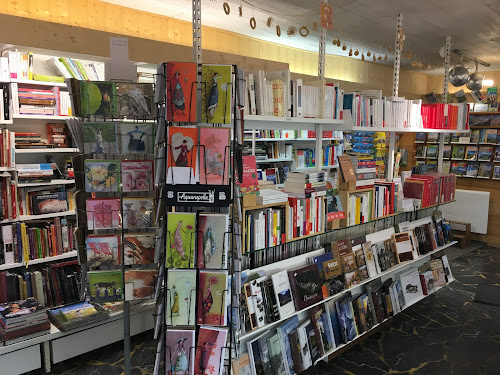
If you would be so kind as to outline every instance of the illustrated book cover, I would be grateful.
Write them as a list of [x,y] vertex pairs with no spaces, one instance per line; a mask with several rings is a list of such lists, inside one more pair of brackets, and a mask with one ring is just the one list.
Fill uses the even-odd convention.
[[296,309],[301,310],[309,306],[322,300],[323,298],[318,270],[316,265],[311,265],[302,267],[288,272],[290,282],[294,298]]

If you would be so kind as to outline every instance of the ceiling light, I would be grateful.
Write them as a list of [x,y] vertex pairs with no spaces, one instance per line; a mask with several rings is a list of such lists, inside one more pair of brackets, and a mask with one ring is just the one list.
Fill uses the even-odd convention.
[[493,86],[494,83],[493,80],[489,79],[484,79],[483,82],[483,86]]

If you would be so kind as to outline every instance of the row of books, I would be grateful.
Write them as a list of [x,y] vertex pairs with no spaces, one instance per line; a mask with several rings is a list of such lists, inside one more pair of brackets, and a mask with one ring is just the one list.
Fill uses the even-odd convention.
[[52,307],[75,302],[80,300],[79,293],[80,270],[76,260],[75,261],[53,264],[43,267],[36,267],[32,266],[26,270],[13,272],[9,271],[0,271],[0,297],[2,302],[9,302],[32,297],[37,299],[43,306]]
[[324,230],[325,220],[324,197],[326,194],[326,187],[325,190],[318,193],[310,194],[317,196],[308,198],[289,197],[289,220],[288,224],[290,229],[288,236],[289,239],[305,236],[312,234],[321,232]]
[[[305,148],[301,148],[296,150],[295,155],[295,167],[299,169],[302,168],[311,168],[315,167],[317,158],[316,153],[316,149]],[[343,146],[340,142],[339,144],[329,144],[324,146],[321,151],[321,155],[317,159],[322,161],[322,166],[335,166],[337,163],[337,156],[342,155],[343,151]]]
[[[480,146],[450,145],[443,145],[443,159],[474,161],[496,161],[500,161],[500,146],[493,147],[491,146]],[[425,158],[436,159],[438,154],[438,145],[430,145],[426,146],[420,145],[416,147],[415,156],[418,158]]]
[[54,69],[54,71],[65,78],[74,78],[79,80],[94,81],[104,81],[104,63],[84,62],[76,59],[61,57],[53,57],[46,62]]
[[50,332],[50,323],[47,316],[45,307],[34,298],[28,298],[24,299],[0,304],[0,339],[7,345],[16,343],[21,341],[39,336]]
[[0,167],[14,168],[16,163],[15,152],[15,146],[14,148],[15,140],[15,135],[16,133],[7,129],[0,129]]
[[[376,175],[376,161],[374,157],[370,154],[349,154],[349,156],[356,179],[356,183],[355,185],[357,189],[368,188],[374,186]],[[355,152],[354,149],[353,147],[353,152]]]
[[[261,70],[248,74],[245,80],[246,86],[246,100],[245,111],[252,115],[317,118],[323,116],[324,118],[337,119],[342,119],[343,90],[339,89],[338,84],[328,84],[324,87],[320,87],[325,83],[321,82],[316,82],[311,85],[304,85],[302,79],[291,80],[289,70],[273,72],[265,72]],[[324,89],[324,99],[321,97]]]
[[492,163],[488,162],[443,162],[443,173],[449,172],[461,177],[486,178],[500,179],[500,165],[496,165]]
[[448,133],[444,134],[434,133],[416,133],[415,143],[439,143],[439,137],[443,137],[444,144],[451,143],[473,143],[471,144],[486,143],[493,144],[500,143],[500,132],[496,129],[471,129],[470,135],[465,134],[461,133]]
[[12,94],[13,92],[12,99],[13,115],[30,115],[53,116],[69,116],[72,114],[70,97],[68,91],[61,91],[59,87],[52,87],[52,89],[43,89],[26,85],[21,85],[17,83],[11,83]]
[[432,129],[450,129],[465,130],[469,129],[469,108],[467,103],[450,103],[446,104],[442,103],[437,103],[433,104],[423,104],[421,107],[422,122],[423,128]]
[[436,174],[414,174],[410,177],[405,179],[403,185],[403,189],[404,197],[409,198],[418,199],[420,202],[420,207],[425,208],[452,201],[455,199],[455,195],[456,179],[454,174],[447,174],[443,173],[439,174],[435,173]]
[[[281,142],[277,142],[261,144],[256,145],[254,149],[256,158],[256,160],[274,159],[283,158],[292,158],[294,153],[294,145],[279,141]],[[251,149],[247,147],[245,151],[251,153]]]
[[[292,140],[295,139],[316,139],[316,131],[312,130],[254,130],[250,131],[245,131],[244,136],[246,140],[252,140],[252,132],[255,132],[257,141],[260,138],[276,138],[280,139],[284,138]],[[340,139],[342,138],[342,132],[338,131],[324,130],[322,133],[322,138],[325,139],[337,138]]]
[[73,232],[74,225],[65,219],[55,218],[51,220],[30,221],[28,225],[20,222],[2,226],[2,243],[3,251],[0,258],[0,264],[28,263],[31,260],[42,259],[63,254],[76,248],[76,245]]
[[348,194],[347,207],[346,206],[347,218],[347,226],[351,226],[366,223],[373,219],[372,204],[374,197],[373,198],[374,190],[369,190],[367,191],[359,192],[355,192]]
[[[0,121],[6,120],[10,120],[11,118],[10,101],[9,89],[9,85],[7,84],[0,84]],[[1,78],[0,81],[2,81]]]
[[53,213],[65,212],[74,209],[73,199],[74,191],[71,189],[67,191],[61,191],[61,188],[33,187],[31,188],[19,189],[19,198],[21,203],[19,207],[21,215],[39,215]]
[[245,221],[245,236],[244,240],[246,252],[251,252],[256,250],[268,248],[286,243],[288,233],[286,228],[287,224],[286,207],[276,206],[257,210],[247,211],[244,219]]
[[17,184],[14,177],[13,179],[9,172],[4,172],[0,180],[0,217],[2,221],[8,219],[12,220],[17,218],[19,214],[19,210],[18,195],[16,191]]

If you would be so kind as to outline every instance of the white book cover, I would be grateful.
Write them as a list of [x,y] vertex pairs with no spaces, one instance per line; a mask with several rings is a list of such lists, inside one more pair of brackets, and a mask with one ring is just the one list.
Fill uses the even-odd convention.
[[378,273],[377,271],[376,262],[374,255],[371,248],[371,242],[369,241],[362,244],[362,247],[365,258],[368,274],[370,278],[376,277]]
[[15,263],[13,244],[13,240],[12,227],[11,225],[5,225],[7,226],[2,226],[2,230],[3,248],[5,264],[10,264]]
[[9,82],[10,80],[9,62],[8,57],[0,57],[0,80],[4,82]]
[[452,279],[453,281],[453,276],[452,274],[450,265],[446,255],[443,255],[441,258],[443,265],[444,270],[447,282],[449,283]]
[[281,70],[283,71],[266,72],[266,78],[268,81],[275,80],[281,80],[283,85],[283,104],[285,112],[285,116],[289,117],[291,116],[290,89],[290,70]]
[[254,305],[257,324],[258,327],[261,327],[265,325],[265,314],[263,296],[261,285],[262,282],[266,280],[266,276],[250,281],[250,289]]
[[423,296],[423,291],[421,285],[418,269],[414,268],[402,273],[399,275],[401,282],[405,301],[407,306],[412,304],[416,301]]
[[42,275],[40,271],[34,271],[33,273],[35,280],[36,298],[38,302],[42,305],[45,305],[45,298],[43,290],[44,290],[43,281]]
[[299,339],[300,349],[303,365],[303,369],[305,370],[311,366],[312,366],[312,360],[309,347],[307,334],[306,330],[307,326],[311,324],[311,320],[309,319],[300,325],[297,329],[298,337]]
[[256,95],[255,86],[254,75],[249,73],[248,78],[248,86],[250,105],[250,113],[251,115],[255,115],[257,114],[256,105]]
[[297,79],[295,82],[295,93],[294,97],[295,99],[296,117],[301,118],[303,117],[303,84],[302,79]]
[[295,307],[292,293],[288,277],[287,269],[279,272],[272,275],[272,280],[275,294],[279,309],[280,319],[284,319],[291,315],[295,311]]

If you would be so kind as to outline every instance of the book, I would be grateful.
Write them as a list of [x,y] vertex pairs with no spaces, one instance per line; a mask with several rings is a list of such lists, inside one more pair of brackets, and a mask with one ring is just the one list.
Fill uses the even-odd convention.
[[120,116],[135,116],[139,118],[154,117],[156,112],[154,102],[154,91],[153,84],[149,83],[139,83],[117,82],[115,83],[116,89],[117,101],[117,114]]
[[116,128],[117,124],[112,122],[84,122],[82,126],[83,128],[83,138],[84,152],[94,154],[111,154],[119,152],[116,134]]
[[410,261],[414,259],[413,252],[414,251],[410,232],[402,232],[393,234],[393,238],[395,242],[399,262]]
[[112,270],[108,271],[89,271],[88,274],[90,298],[90,302],[114,302],[123,300],[123,293],[124,287],[122,270]]
[[445,255],[444,254],[441,258],[445,275],[446,281],[448,283],[452,281],[453,279],[453,277],[447,256]]
[[294,270],[288,271],[289,278],[295,304],[297,310],[301,310],[309,306],[322,300],[323,298],[321,288],[321,284],[317,267],[316,265],[308,265],[310,266],[301,267]]
[[486,178],[490,178],[492,169],[492,163],[480,163],[479,166],[477,176],[480,177]]
[[343,181],[344,182],[352,182],[350,181],[356,182],[356,176],[353,169],[350,158],[348,155],[341,155],[337,157],[339,164]]
[[3,327],[8,327],[17,323],[22,322],[28,322],[32,320],[37,319],[41,316],[45,316],[45,310],[44,306],[39,303],[35,298],[30,297],[23,300],[19,300],[3,303],[0,304],[0,321]]
[[494,157],[493,161],[497,162],[500,161],[500,146],[496,146],[495,149],[494,153]]
[[400,274],[399,277],[401,282],[401,286],[404,297],[405,303],[407,306],[412,304],[416,301],[423,296],[423,292],[418,271],[415,267],[414,269],[410,269]]
[[116,192],[120,191],[120,162],[117,160],[107,160],[85,159],[85,190],[88,192]]
[[58,193],[38,194],[32,196],[32,209],[33,207],[32,215],[40,215],[50,213],[64,212],[68,211],[68,207],[67,192],[56,192]]
[[500,179],[500,165],[496,165],[494,166],[493,175],[493,179]]
[[106,266],[112,266],[121,264],[121,255],[120,236],[111,234],[109,235],[90,235],[85,239],[86,249],[86,264],[89,269]]
[[478,149],[477,146],[467,146],[465,154],[465,160],[469,160],[472,161],[476,160],[477,153]]
[[198,216],[197,232],[198,238],[198,258],[198,268],[217,269],[226,269],[227,265],[229,244],[229,214],[201,213]]
[[478,162],[479,161],[491,161],[492,153],[493,155],[493,147],[487,146],[480,146],[479,149],[477,157]]
[[425,158],[426,156],[427,150],[427,146],[424,146],[420,145],[416,147],[415,156],[418,158]]
[[292,355],[292,350],[291,346],[296,345],[297,341],[293,342],[290,341],[289,334],[293,332],[297,329],[299,325],[299,321],[297,315],[295,315],[276,328],[280,339],[280,343],[282,348],[285,365],[287,374],[292,375],[296,375],[297,373],[294,367],[294,363]]
[[202,94],[202,122],[209,123],[222,123],[226,124],[231,122],[231,115],[232,111],[231,104],[231,100],[233,88],[232,83],[232,65],[214,65],[202,64],[202,82],[204,82],[204,86]]
[[471,130],[470,137],[470,143],[479,143],[480,130]]
[[487,90],[487,97],[488,111],[498,111],[498,100],[497,87],[488,87]]
[[200,184],[224,185],[228,184],[230,161],[230,128],[200,127],[199,131],[200,139]]
[[465,146],[461,145],[457,146],[453,146],[452,149],[451,159],[460,160],[461,160],[464,158],[465,154]]
[[438,150],[438,146],[436,145],[432,145],[432,144],[427,146],[426,158],[437,158]]
[[133,233],[128,232],[123,235],[123,241],[124,263],[126,265],[141,265],[154,263],[154,257],[156,238],[155,233],[145,233],[147,232]]
[[48,316],[51,322],[59,329],[63,332],[90,324],[109,318],[109,313],[97,305],[90,304],[89,302],[79,302],[61,307],[51,309],[47,311]]
[[184,270],[172,269],[168,271],[167,278],[167,290],[166,309],[167,325],[180,326],[192,326],[196,324],[195,315],[195,307],[197,291],[196,286],[196,278],[197,274],[195,270]]
[[278,375],[286,375],[287,373],[285,368],[285,364],[279,337],[279,334],[276,333],[267,339],[267,343],[269,352],[269,357],[272,373]]
[[238,176],[238,184],[242,195],[253,194],[258,194],[259,190],[259,179],[258,181],[256,162],[255,156],[251,155],[244,155],[242,158],[243,165],[242,176]]
[[[231,364],[232,372],[235,375],[252,375],[252,370],[250,362],[250,358],[248,353],[244,353],[246,354],[242,354],[239,358],[233,360]],[[281,353],[281,348],[280,350],[280,355]]]
[[90,198],[86,200],[87,222],[87,226],[89,230],[108,229],[116,229],[121,228],[121,207],[119,198]]
[[339,195],[338,189],[333,187],[336,182],[332,182],[332,180],[326,180],[326,205],[327,221],[331,221],[337,219],[341,219],[345,218],[345,215]]
[[371,242],[369,241],[362,244],[362,247],[365,257],[368,275],[370,278],[374,277],[378,274],[377,269],[376,261],[371,246]]
[[122,191],[126,192],[141,191],[153,191],[154,187],[153,180],[154,182],[153,161],[151,160],[123,160],[121,163],[121,169]]
[[226,296],[228,289],[228,275],[227,271],[210,271],[200,270],[199,274],[198,303],[197,320],[198,324],[206,324],[218,326],[223,326],[227,325],[226,303]]
[[167,244],[166,267],[171,268],[194,268],[194,260],[196,225],[196,213],[181,213],[167,212]]
[[295,307],[291,288],[287,271],[285,270],[275,273],[271,276],[273,284],[275,294],[278,305],[279,315],[281,319],[284,319],[291,315],[295,311]]
[[155,269],[127,269],[125,272],[125,300],[130,301],[135,300],[146,299],[150,299],[154,298],[155,292],[155,286],[157,279],[158,275],[158,271]]
[[165,363],[166,375],[175,375],[181,373],[187,375],[193,375],[194,373],[196,349],[197,350],[195,342],[195,330],[191,329],[175,329],[167,328],[165,338],[166,336],[165,345]]
[[197,158],[198,148],[198,128],[194,127],[189,127],[171,126],[167,128],[168,137],[167,154],[167,184],[195,184],[199,178]]
[[298,340],[300,347],[300,352],[302,363],[302,369],[305,370],[313,365],[311,354],[308,337],[311,330],[311,322],[309,319],[301,323],[297,328]]
[[183,62],[167,62],[166,67],[166,80],[167,78],[166,97],[167,120],[178,122],[197,122],[196,112],[197,106],[197,97],[196,93],[197,89],[197,67],[195,63]]
[[126,122],[122,122],[116,127],[119,132],[120,148],[121,154],[154,154],[154,142],[153,123],[142,123],[134,122],[130,123]]
[[112,82],[103,82],[79,81],[81,104],[80,115],[84,116],[99,115],[111,118],[118,115],[117,104],[117,99],[116,84]]
[[154,197],[122,197],[123,211],[123,228],[127,229],[154,228],[154,201]]
[[467,166],[466,172],[466,176],[475,177],[478,175],[479,163],[468,163]]
[[199,330],[196,348],[195,363],[195,375],[222,375],[223,373],[224,356],[227,336],[228,331],[227,328],[222,328],[206,326],[201,326]]
[[340,298],[335,301],[335,305],[340,325],[342,335],[342,339],[344,343],[352,341],[357,335],[357,329],[354,315],[351,303],[351,293],[347,292]]

